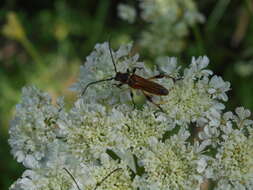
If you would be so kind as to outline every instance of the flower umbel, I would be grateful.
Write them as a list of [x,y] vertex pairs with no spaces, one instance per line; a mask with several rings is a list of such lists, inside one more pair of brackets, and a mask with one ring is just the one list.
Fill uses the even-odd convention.
[[203,181],[204,177],[205,176],[200,173],[204,170],[198,170],[198,163],[201,162],[201,157],[205,158],[200,151],[194,150],[194,146],[189,145],[183,138],[183,140],[178,136],[173,136],[173,138],[168,139],[164,142],[157,142],[150,144],[150,149],[146,151],[144,156],[143,163],[147,175],[145,176],[146,182],[148,189],[197,189]]
[[[184,0],[140,0],[141,17],[147,24],[146,30],[142,31],[141,36],[139,43],[141,47],[148,51],[152,56],[165,56],[168,52],[177,53],[182,51],[185,45],[185,38],[189,32],[189,28],[200,22],[204,21],[203,15],[198,12],[195,2],[191,0],[186,1]],[[132,24],[135,16],[133,9],[126,5],[120,4],[118,8],[119,12],[118,13],[121,18],[127,21]]]
[[223,139],[220,144],[222,146],[218,149],[218,153],[216,154],[216,158],[213,164],[213,168],[215,172],[215,179],[218,181],[216,189],[222,189],[226,187],[232,190],[241,189],[246,188],[244,189],[249,189],[253,187],[253,141],[253,137],[252,130],[248,137],[247,135],[243,134],[242,130],[231,130],[228,134],[224,134],[222,137]]
[[62,107],[61,105],[57,106],[52,105],[50,96],[46,93],[41,92],[41,91],[34,87],[29,87],[27,88],[23,88],[22,102],[16,106],[16,113],[15,117],[11,123],[11,126],[9,131],[10,135],[9,143],[10,143],[14,157],[16,157],[18,162],[22,162],[26,167],[31,168],[35,168],[39,167],[39,164],[43,159],[46,155],[48,150],[48,146],[56,141],[58,136],[58,132],[60,129],[56,124]]
[[[162,97],[151,93],[148,94],[152,104],[143,102],[134,109],[131,100],[130,92],[134,90],[136,95],[141,94],[145,89],[136,89],[127,82],[121,89],[115,87],[117,81],[113,80],[94,84],[83,94],[83,89],[92,82],[109,78],[116,77],[109,49],[108,43],[95,45],[95,50],[87,57],[86,62],[81,68],[81,73],[78,82],[72,87],[79,95],[71,109],[65,110],[63,98],[59,98],[54,106],[49,95],[34,87],[24,87],[21,102],[17,105],[15,117],[11,123],[9,141],[14,157],[27,168],[23,175],[9,189],[14,190],[33,190],[56,189],[67,190],[72,189],[99,190],[109,189],[136,190],[165,190],[169,189],[178,190],[192,190],[201,189],[201,184],[212,179],[215,189],[250,189],[253,184],[253,128],[253,122],[249,118],[251,114],[249,110],[240,107],[235,109],[235,114],[229,111],[224,113],[225,106],[223,103],[228,100],[227,92],[230,88],[230,83],[215,75],[207,68],[209,61],[207,57],[193,58],[191,64],[182,72],[176,58],[161,57],[157,65],[151,69],[142,62],[138,61],[139,55],[130,55],[131,44],[123,45],[116,51],[112,51],[112,56],[116,63],[117,72],[128,73],[129,78],[133,75],[130,71],[135,67],[142,67],[134,74],[147,79],[154,76],[165,76],[156,78],[155,82],[168,90],[168,95]],[[159,104],[164,111],[159,110],[153,103]]]

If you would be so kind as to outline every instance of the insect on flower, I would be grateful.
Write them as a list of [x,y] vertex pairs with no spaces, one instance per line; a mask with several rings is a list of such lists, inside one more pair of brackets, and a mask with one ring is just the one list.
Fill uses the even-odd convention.
[[[132,88],[133,89],[137,89],[141,90],[143,94],[149,102],[150,102],[156,106],[163,112],[164,112],[160,105],[154,102],[152,98],[153,95],[160,96],[165,96],[169,94],[169,91],[163,86],[151,80],[156,79],[167,77],[176,80],[172,77],[167,75],[161,74],[156,75],[152,77],[146,79],[140,76],[135,74],[136,70],[139,69],[144,69],[141,67],[134,67],[132,71],[131,72],[128,68],[126,73],[117,71],[116,64],[112,54],[112,49],[111,51],[110,43],[108,43],[109,45],[110,57],[111,55],[112,62],[114,66],[115,76],[107,79],[104,79],[92,82],[86,85],[81,94],[81,96],[83,96],[89,86],[102,82],[114,80],[121,82],[115,86],[120,87],[125,84]],[[133,104],[135,108],[135,104],[133,98],[133,93],[131,89],[130,94]]]

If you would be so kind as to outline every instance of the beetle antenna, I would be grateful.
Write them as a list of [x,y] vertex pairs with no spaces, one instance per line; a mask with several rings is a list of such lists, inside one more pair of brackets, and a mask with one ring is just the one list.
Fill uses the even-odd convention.
[[101,181],[97,183],[94,189],[95,190],[109,177],[115,172],[122,169],[123,168],[117,168],[115,169],[105,176]]
[[101,83],[99,82],[109,81],[114,79],[114,77],[106,79],[105,79],[92,82],[88,83],[83,90],[81,94],[82,97],[86,91],[88,87],[94,84]]
[[72,179],[76,185],[78,189],[78,190],[82,190],[81,189],[75,179],[73,175],[65,168],[63,168],[69,175]]
[[110,44],[110,40],[109,38],[108,43],[109,49],[111,57],[114,67],[115,73],[117,73],[117,70],[115,61],[113,57],[111,48]]

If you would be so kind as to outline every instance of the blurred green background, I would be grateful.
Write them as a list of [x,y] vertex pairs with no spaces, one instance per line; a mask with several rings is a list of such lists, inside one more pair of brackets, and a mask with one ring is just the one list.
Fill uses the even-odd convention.
[[[24,168],[13,159],[7,142],[9,122],[15,110],[15,105],[19,102],[22,86],[33,84],[51,94],[54,98],[63,95],[70,105],[76,95],[68,90],[69,86],[77,79],[79,72],[79,66],[85,61],[85,57],[91,52],[95,44],[107,41],[110,35],[113,46],[117,47],[122,43],[138,39],[144,24],[139,22],[130,24],[120,19],[117,15],[117,6],[121,3],[129,3],[136,7],[138,2],[134,0],[127,1],[119,0],[78,0],[74,1],[66,0],[52,0],[34,1],[6,0],[2,5],[0,12],[1,37],[0,44],[0,142],[0,189],[6,190],[23,172]],[[227,109],[233,109],[239,105],[253,110],[253,12],[253,2],[249,0],[234,1],[226,0],[202,0],[196,2],[199,12],[205,16],[206,21],[191,28],[186,40],[186,47],[180,54],[171,53],[170,56],[177,56],[182,63],[189,63],[192,56],[207,55],[211,61],[210,67],[217,75],[221,75],[225,81],[230,81],[233,89],[228,93],[230,101],[226,103]],[[144,53],[140,56],[144,59],[149,56]]]

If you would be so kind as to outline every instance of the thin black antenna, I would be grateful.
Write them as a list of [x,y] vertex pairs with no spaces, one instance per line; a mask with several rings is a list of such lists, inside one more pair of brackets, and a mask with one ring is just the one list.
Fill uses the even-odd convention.
[[110,39],[109,37],[108,44],[111,57],[114,67],[115,73],[117,73],[117,70],[115,61],[113,57],[111,48],[110,43]]
[[107,175],[99,182],[97,183],[94,189],[95,190],[109,177],[115,172],[122,169],[123,168],[117,168],[112,171]]
[[114,79],[114,77],[106,79],[105,79],[92,82],[86,85],[81,94],[82,97],[89,86],[94,84],[106,81],[109,81]]
[[78,189],[78,190],[82,190],[81,189],[77,183],[73,175],[65,168],[63,168],[70,176],[76,185]]

